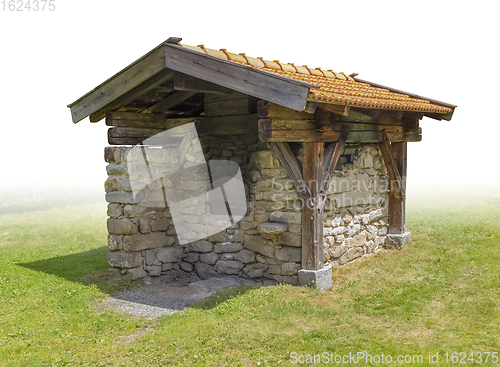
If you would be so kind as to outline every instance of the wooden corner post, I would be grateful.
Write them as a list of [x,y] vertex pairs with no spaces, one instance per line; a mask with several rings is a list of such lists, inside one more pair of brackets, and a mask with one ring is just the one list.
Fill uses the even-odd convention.
[[319,193],[323,178],[323,157],[324,143],[320,142],[308,142],[303,144],[304,156],[302,171],[303,179],[310,189],[311,197],[308,201],[304,203],[303,212],[302,245],[302,269],[315,270],[321,269],[324,265],[323,244],[323,204],[319,198]]
[[[405,219],[406,195],[397,195],[397,190],[392,190],[391,188],[389,199],[389,234],[405,234]],[[407,142],[393,142],[391,145],[392,151],[397,169],[400,174],[400,182],[397,184],[400,185],[400,191],[406,193],[407,158]]]

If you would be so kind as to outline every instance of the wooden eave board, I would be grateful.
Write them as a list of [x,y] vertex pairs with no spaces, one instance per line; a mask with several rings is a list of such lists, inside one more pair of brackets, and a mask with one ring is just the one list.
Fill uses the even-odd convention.
[[311,84],[295,80],[204,54],[199,53],[173,44],[164,43],[157,47],[68,106],[71,110],[73,122],[76,123],[104,107],[163,70],[168,69],[184,73],[215,84],[296,110],[304,110],[310,87],[317,87]]
[[[447,113],[427,112],[423,111],[424,115],[432,118],[436,118],[436,116],[443,116],[442,118],[449,121],[452,117],[455,109],[457,106],[452,104],[429,98],[397,89],[389,87],[376,83],[371,82],[361,79],[354,77],[353,79],[357,82],[368,84],[371,86],[379,88],[386,89],[392,92],[407,95],[413,98],[421,99],[429,101],[431,103],[450,108],[452,109],[452,113]],[[370,108],[366,106],[357,106],[355,107]],[[415,112],[410,110],[407,112]]]
[[[420,113],[424,116],[439,120],[443,119],[448,121],[452,118],[455,106],[449,107],[453,105],[446,105],[446,107],[454,108],[451,113],[444,113],[423,111],[411,109],[386,109],[378,107],[362,106],[357,104],[327,101],[319,101],[313,98],[308,98],[308,102],[314,102],[324,104],[346,107],[352,107],[364,109],[368,110],[379,111],[383,113],[387,111],[388,113],[401,111],[405,112],[416,113]],[[429,99],[424,97],[419,97],[415,95],[410,96],[415,97]],[[410,95],[409,93],[402,92],[403,93]],[[439,104],[438,103],[430,101],[433,103]],[[442,105],[445,105],[444,101]]]

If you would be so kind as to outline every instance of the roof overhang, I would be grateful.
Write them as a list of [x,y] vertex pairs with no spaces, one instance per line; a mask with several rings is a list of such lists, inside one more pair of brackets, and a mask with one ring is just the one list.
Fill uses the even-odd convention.
[[389,87],[376,83],[371,82],[358,78],[354,75],[353,79],[358,82],[369,84],[371,86],[388,90],[395,93],[404,94],[409,96],[415,98],[426,100],[431,103],[452,109],[451,113],[444,114],[436,113],[425,113],[424,115],[428,117],[440,120],[444,119],[445,120],[450,121],[453,115],[454,111],[457,106],[455,105],[433,99],[408,92],[393,88]]
[[[153,78],[162,79],[158,76],[167,75],[169,71],[179,72],[252,96],[272,102],[291,109],[299,111],[304,110],[308,99],[309,89],[317,86],[278,75],[272,73],[218,58],[210,55],[199,53],[166,41],[89,92],[68,106],[71,110],[73,123],[77,123],[86,117],[104,109],[118,99],[135,90],[147,90],[148,82]],[[105,116],[101,114],[99,119]]]

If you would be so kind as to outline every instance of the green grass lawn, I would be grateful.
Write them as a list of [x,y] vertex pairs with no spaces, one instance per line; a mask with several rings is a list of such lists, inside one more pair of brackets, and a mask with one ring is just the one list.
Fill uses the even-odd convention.
[[[106,205],[101,202],[73,205],[27,205],[21,204],[0,208],[0,366],[266,366],[289,365],[301,355],[333,354],[341,356],[363,352],[374,356],[391,355],[393,363],[340,363],[346,366],[384,365],[389,366],[418,365],[452,365],[452,352],[467,353],[457,356],[468,365],[496,365],[492,354],[485,363],[487,352],[500,354],[500,197],[498,193],[479,197],[446,195],[429,197],[410,194],[407,210],[407,229],[412,232],[412,242],[402,251],[383,251],[333,270],[334,287],[322,293],[301,287],[284,286],[226,291],[184,312],[151,321],[113,312],[95,313],[100,299],[118,288],[136,286],[135,282],[110,276],[106,259]],[[397,355],[423,356],[423,363],[397,363]],[[439,353],[439,363],[429,364],[429,353]],[[479,355],[474,355],[475,363],[468,360],[471,352],[482,352],[482,362],[477,364]],[[450,362],[446,364],[446,351]]]

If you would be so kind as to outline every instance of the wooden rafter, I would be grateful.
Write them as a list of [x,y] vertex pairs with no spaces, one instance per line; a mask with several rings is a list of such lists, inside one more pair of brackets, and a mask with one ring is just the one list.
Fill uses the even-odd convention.
[[317,103],[317,107],[334,113],[339,115],[346,116],[348,115],[351,108],[351,107],[344,105],[339,105],[323,103]]
[[187,91],[178,91],[161,101],[155,104],[142,112],[145,113],[159,113],[167,111],[173,107],[181,103],[195,94],[197,92]]

